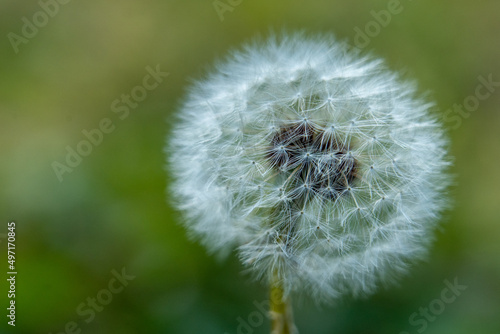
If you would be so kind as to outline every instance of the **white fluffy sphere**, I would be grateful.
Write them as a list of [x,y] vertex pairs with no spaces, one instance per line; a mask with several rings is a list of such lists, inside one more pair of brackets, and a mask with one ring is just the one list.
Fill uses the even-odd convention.
[[361,55],[344,44],[325,36],[312,37],[296,34],[249,45],[236,52],[205,79],[193,85],[179,113],[180,117],[166,151],[175,180],[169,189],[186,215],[186,227],[212,251],[237,249],[242,260],[258,277],[267,279],[277,274],[287,292],[305,290],[323,298],[335,297],[347,293],[356,295],[370,293],[381,283],[387,283],[407,269],[409,262],[422,258],[432,238],[432,231],[445,203],[443,192],[448,183],[446,150],[447,144],[442,131],[428,111],[432,104],[416,97],[415,88],[384,67],[380,60]]

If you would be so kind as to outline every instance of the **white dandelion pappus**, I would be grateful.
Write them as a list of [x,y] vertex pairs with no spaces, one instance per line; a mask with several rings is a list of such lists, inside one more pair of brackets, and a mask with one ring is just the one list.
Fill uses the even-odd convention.
[[408,264],[424,256],[438,218],[446,202],[443,195],[449,180],[445,172],[448,165],[446,140],[441,129],[429,112],[432,104],[416,97],[415,87],[387,69],[381,61],[352,51],[347,45],[326,36],[309,37],[301,34],[250,44],[219,65],[215,71],[192,87],[179,113],[179,119],[167,150],[175,181],[170,188],[186,216],[188,229],[213,252],[237,248],[241,260],[260,278],[268,280],[277,274],[286,293],[305,290],[319,299],[327,300],[346,294],[358,295],[372,293],[378,285],[389,283],[408,269]]

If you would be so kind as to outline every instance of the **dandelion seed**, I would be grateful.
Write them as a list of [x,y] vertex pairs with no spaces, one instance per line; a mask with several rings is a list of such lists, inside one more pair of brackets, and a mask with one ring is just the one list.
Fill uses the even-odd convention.
[[[186,216],[186,227],[211,251],[237,250],[243,263],[249,266],[257,278],[270,282],[274,291],[279,290],[284,299],[273,304],[273,312],[286,318],[287,299],[293,292],[306,292],[318,300],[331,300],[347,294],[356,295],[373,293],[379,285],[389,283],[407,270],[408,263],[422,258],[432,238],[432,231],[446,203],[443,193],[448,184],[447,142],[440,127],[429,112],[430,104],[416,96],[415,88],[384,67],[382,61],[358,54],[346,45],[326,36],[312,37],[297,34],[253,44],[236,53],[209,76],[192,87],[179,113],[180,117],[167,150],[175,181],[169,188]],[[289,326],[278,333],[292,333],[293,324],[273,319],[273,326]]]

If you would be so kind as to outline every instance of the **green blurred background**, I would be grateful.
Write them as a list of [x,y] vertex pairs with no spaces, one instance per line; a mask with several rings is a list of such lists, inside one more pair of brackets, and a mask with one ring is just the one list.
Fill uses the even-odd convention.
[[[384,27],[376,22],[372,11],[386,10],[392,1],[361,1],[221,0],[227,7],[220,17],[212,1],[106,0],[71,1],[61,5],[45,23],[39,1],[0,0],[0,152],[0,233],[6,233],[8,220],[17,222],[17,321],[14,330],[2,314],[0,333],[64,333],[66,324],[75,321],[81,333],[269,333],[269,327],[253,303],[267,300],[267,288],[251,280],[233,254],[227,261],[219,261],[187,237],[179,215],[167,203],[169,194],[164,192],[169,179],[164,167],[163,145],[171,126],[172,117],[191,79],[199,77],[229,50],[258,35],[266,35],[271,31],[304,29],[309,32],[329,32],[354,44],[355,27],[373,34],[365,48],[386,59],[390,67],[418,80],[421,91],[437,102],[436,114],[441,118],[449,108],[474,95],[482,77],[500,81],[500,1],[461,1],[401,0],[402,12],[391,16],[391,22]],[[466,118],[444,122],[451,136],[456,184],[450,191],[456,205],[446,215],[427,263],[419,264],[397,285],[364,300],[345,299],[332,306],[318,307],[307,297],[295,304],[295,315],[301,333],[416,333],[424,327],[410,323],[408,318],[440,297],[447,279],[468,286],[457,299],[426,324],[425,333],[500,333],[500,285],[499,164],[500,94],[495,90]],[[74,149],[85,138],[81,131],[96,129],[103,118],[109,118],[115,127],[60,183],[52,167],[54,160],[64,164],[68,145]],[[158,66],[170,75],[123,119],[110,108],[113,101],[142,83],[147,68]],[[75,309],[109,285],[113,270],[123,270],[136,277],[88,323]],[[37,33],[14,48],[10,32],[22,37],[23,17],[32,23],[34,14],[40,26]],[[6,236],[0,234],[0,262],[4,278],[7,271]],[[1,310],[8,306],[6,279],[0,281]],[[259,325],[244,329],[239,318]]]

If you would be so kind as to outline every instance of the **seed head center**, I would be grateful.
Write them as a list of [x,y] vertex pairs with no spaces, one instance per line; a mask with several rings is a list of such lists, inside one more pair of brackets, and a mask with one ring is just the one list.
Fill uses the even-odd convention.
[[314,127],[309,123],[301,123],[288,126],[281,126],[275,133],[271,141],[266,157],[270,165],[279,173],[283,173],[291,180],[290,184],[302,184],[315,194],[330,199],[336,198],[349,189],[357,176],[358,162],[347,148],[338,144],[340,140],[331,133]]

